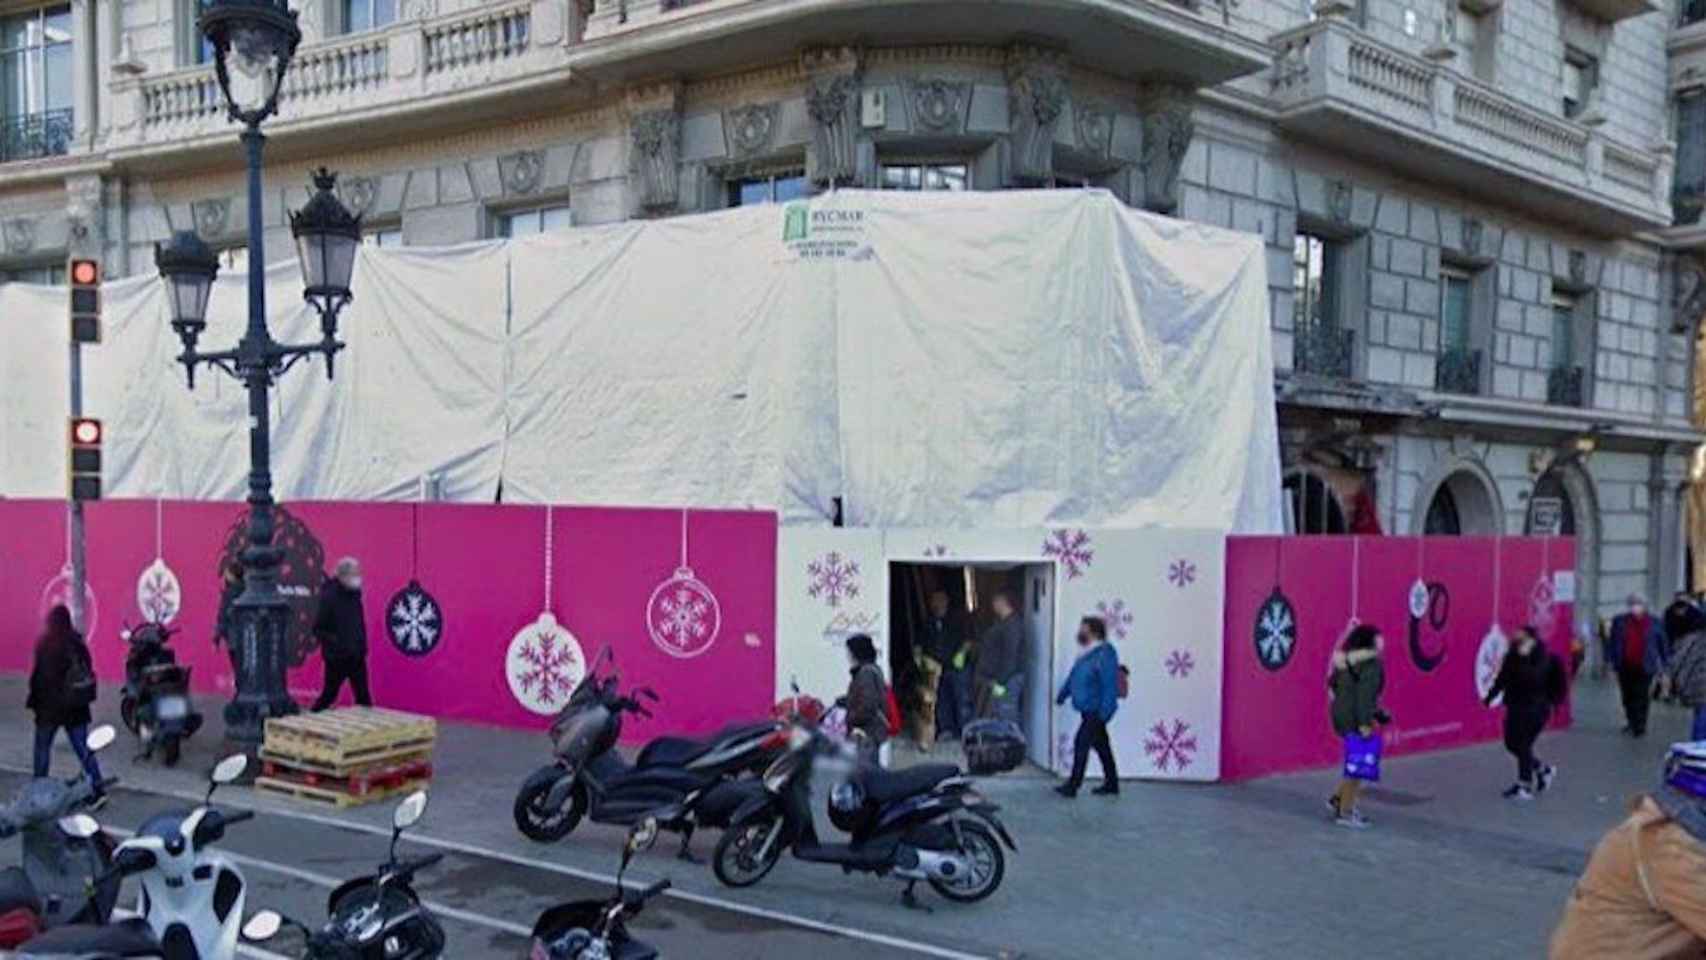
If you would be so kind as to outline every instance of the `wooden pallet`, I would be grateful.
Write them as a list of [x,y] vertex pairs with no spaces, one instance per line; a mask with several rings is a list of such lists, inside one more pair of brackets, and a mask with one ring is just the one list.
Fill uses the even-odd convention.
[[315,786],[273,777],[260,777],[253,783],[256,790],[337,808],[343,808],[376,802],[391,797],[406,794],[427,785],[428,781],[424,779],[404,780],[387,787],[373,790],[365,794],[357,795],[321,786]]
[[258,754],[266,767],[278,766],[334,778],[353,777],[373,770],[418,760],[430,760],[433,751],[430,743],[424,746],[417,744],[405,744],[366,756],[353,763],[341,763],[300,756],[288,751],[278,751],[264,746]]
[[353,772],[341,773],[330,773],[315,769],[306,769],[275,761],[263,759],[262,776],[275,780],[304,786],[336,790],[353,796],[364,797],[378,790],[384,790],[408,781],[430,781],[433,771],[430,754],[418,754],[404,761],[373,764]]
[[262,754],[300,766],[317,765],[327,772],[346,772],[358,766],[430,750],[436,741],[436,723],[432,718],[379,708],[355,707],[319,713],[267,719]]

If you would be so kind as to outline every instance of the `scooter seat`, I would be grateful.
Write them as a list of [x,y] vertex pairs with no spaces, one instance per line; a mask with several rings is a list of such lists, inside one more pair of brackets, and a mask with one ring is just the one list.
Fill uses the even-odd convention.
[[102,926],[74,925],[57,928],[32,939],[19,949],[19,956],[85,957],[160,957],[162,948],[145,920],[137,918]]
[[692,762],[724,743],[769,732],[773,728],[770,723],[730,725],[707,738],[661,737],[646,745],[635,760],[635,767],[660,766],[681,766]]
[[5,913],[22,908],[38,914],[41,912],[41,905],[34,886],[21,868],[11,867],[0,871],[0,913]]
[[891,771],[875,766],[865,767],[861,774],[861,781],[870,800],[880,804],[927,792],[940,783],[961,774],[960,768],[952,764],[925,764],[897,771]]

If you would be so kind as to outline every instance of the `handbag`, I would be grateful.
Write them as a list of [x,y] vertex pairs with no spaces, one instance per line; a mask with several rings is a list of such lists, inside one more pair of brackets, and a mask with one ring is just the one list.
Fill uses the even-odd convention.
[[1365,736],[1354,732],[1343,736],[1344,750],[1343,775],[1348,778],[1376,782],[1380,780],[1380,762],[1382,750],[1382,737],[1378,732]]

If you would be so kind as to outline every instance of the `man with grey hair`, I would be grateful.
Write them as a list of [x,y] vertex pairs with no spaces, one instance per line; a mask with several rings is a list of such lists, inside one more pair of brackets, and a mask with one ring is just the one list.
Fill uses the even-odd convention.
[[344,682],[348,680],[358,705],[372,706],[366,666],[367,642],[361,589],[362,581],[360,564],[355,558],[346,556],[338,561],[334,575],[327,579],[321,590],[313,631],[321,647],[324,669],[324,688],[312,708],[316,713],[329,708],[336,699]]
[[1633,591],[1627,598],[1627,611],[1613,618],[1604,646],[1605,663],[1616,672],[1627,723],[1623,733],[1638,738],[1645,735],[1654,679],[1663,675],[1670,659],[1667,639],[1661,622],[1650,614],[1644,595]]

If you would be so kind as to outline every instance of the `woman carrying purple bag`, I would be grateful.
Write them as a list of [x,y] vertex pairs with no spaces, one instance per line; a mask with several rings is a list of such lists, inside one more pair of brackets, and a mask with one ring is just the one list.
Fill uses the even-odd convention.
[[1361,767],[1369,743],[1374,745],[1376,764],[1378,756],[1378,740],[1373,739],[1376,725],[1388,719],[1378,702],[1384,687],[1384,671],[1380,657],[1384,639],[1373,625],[1361,624],[1351,630],[1339,651],[1334,654],[1328,686],[1332,696],[1330,714],[1334,731],[1346,744],[1346,772],[1337,790],[1327,801],[1338,825],[1362,830],[1371,823],[1359,808],[1358,801],[1363,782],[1372,776],[1352,776],[1352,767]]

